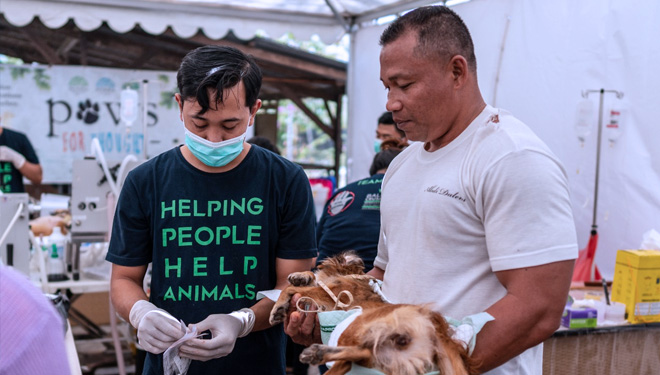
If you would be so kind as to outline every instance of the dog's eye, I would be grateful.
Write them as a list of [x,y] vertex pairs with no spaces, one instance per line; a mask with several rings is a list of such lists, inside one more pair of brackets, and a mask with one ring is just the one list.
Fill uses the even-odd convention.
[[404,347],[409,345],[411,341],[411,337],[409,335],[405,334],[395,334],[391,336],[390,335],[390,339],[396,346],[400,347]]

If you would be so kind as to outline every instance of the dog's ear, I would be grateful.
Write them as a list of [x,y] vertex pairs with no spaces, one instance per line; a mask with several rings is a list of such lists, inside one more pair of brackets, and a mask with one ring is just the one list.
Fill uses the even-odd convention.
[[342,263],[343,263],[345,268],[350,271],[351,274],[360,274],[364,273],[364,269],[365,265],[363,260],[357,253],[357,252],[353,250],[343,251],[340,255],[343,259]]
[[364,262],[357,254],[354,250],[347,250],[349,251],[344,251],[333,256],[325,259],[318,265],[317,269],[331,275],[354,275],[352,274],[360,275],[364,274]]
[[454,341],[449,335],[449,327],[443,316],[436,312],[431,312],[430,318],[435,328],[437,342],[435,346],[435,362],[441,375],[442,374],[468,375],[472,374],[471,367],[471,360],[466,349],[462,346]]

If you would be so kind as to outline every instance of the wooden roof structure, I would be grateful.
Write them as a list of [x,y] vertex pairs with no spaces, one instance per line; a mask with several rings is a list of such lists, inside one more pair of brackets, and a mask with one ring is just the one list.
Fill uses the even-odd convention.
[[[342,97],[346,91],[347,71],[346,63],[316,55],[263,38],[255,37],[250,40],[242,40],[230,33],[218,40],[207,38],[201,30],[187,40],[179,37],[169,28],[159,35],[148,34],[137,24],[130,32],[117,33],[105,23],[92,31],[83,31],[71,20],[56,30],[47,27],[36,16],[31,23],[21,27],[13,25],[0,14],[0,54],[21,58],[27,63],[36,62],[49,65],[75,65],[133,69],[176,71],[185,54],[196,47],[209,44],[233,46],[253,56],[263,71],[263,81],[260,98],[264,100],[291,99],[325,133],[335,142],[335,164],[333,168],[337,172],[341,150],[340,118]],[[326,105],[331,122],[325,123],[303,103],[303,98],[320,98],[326,102],[333,101],[337,103],[336,113],[331,113],[330,106]]]

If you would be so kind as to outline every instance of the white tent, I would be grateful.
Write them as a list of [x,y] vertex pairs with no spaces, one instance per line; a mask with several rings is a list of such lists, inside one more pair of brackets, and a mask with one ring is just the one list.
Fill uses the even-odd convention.
[[312,34],[318,34],[327,44],[335,41],[350,29],[379,17],[393,14],[434,2],[414,0],[229,0],[3,0],[0,4],[0,10],[11,23],[17,26],[25,26],[37,15],[45,25],[55,29],[65,24],[69,19],[73,19],[80,29],[86,31],[97,29],[104,21],[116,32],[128,32],[137,24],[151,34],[162,34],[169,26],[180,38],[192,37],[200,28],[209,38],[216,39],[224,37],[230,29],[241,39],[251,39],[261,29],[274,38],[292,31],[299,40],[307,40]]
[[[605,95],[605,113],[616,107],[621,108],[619,136],[607,128],[601,152],[597,224],[600,237],[596,261],[606,278],[611,279],[614,271],[614,258],[617,249],[638,247],[644,232],[652,228],[660,229],[660,149],[655,145],[660,139],[660,128],[656,124],[660,115],[660,106],[653,104],[660,75],[657,67],[660,62],[660,3],[653,0],[634,0],[623,2],[595,0],[546,2],[530,0],[474,0],[454,7],[467,23],[475,42],[480,86],[487,102],[506,109],[530,125],[564,163],[569,178],[580,245],[586,245],[592,221],[595,181],[597,114],[594,110],[586,121],[592,125],[589,134],[583,131],[584,143],[578,141],[575,129],[576,111],[583,91],[605,89],[623,92],[625,100],[619,101],[612,95]],[[428,1],[362,0],[233,1],[229,0],[188,1],[124,0],[1,0],[0,11],[11,24],[24,25],[37,16],[49,27],[56,28],[71,18],[83,30],[96,28],[104,21],[116,31],[128,31],[138,24],[149,33],[160,33],[169,27],[180,36],[192,35],[200,28],[209,37],[222,38],[230,28],[240,38],[250,38],[260,29],[274,38],[289,30],[300,40],[317,33],[325,42],[335,41],[345,32],[351,33],[348,95],[349,133],[347,148],[349,181],[365,176],[373,154],[371,150],[376,118],[384,109],[386,96],[378,77],[378,38],[384,27],[369,22],[376,18],[432,3]],[[598,110],[598,97],[596,93],[587,97]],[[608,114],[602,122],[612,120]]]

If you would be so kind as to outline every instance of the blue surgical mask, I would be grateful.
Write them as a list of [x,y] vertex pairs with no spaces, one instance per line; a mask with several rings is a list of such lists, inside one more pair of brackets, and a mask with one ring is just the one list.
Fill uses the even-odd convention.
[[244,150],[244,141],[247,135],[247,131],[238,137],[219,142],[212,142],[201,137],[189,131],[184,124],[185,136],[185,144],[194,156],[206,165],[212,167],[218,167],[225,166],[236,158]]
[[382,140],[377,138],[377,139],[374,140],[374,149],[375,153],[377,153],[381,151],[381,148]]

